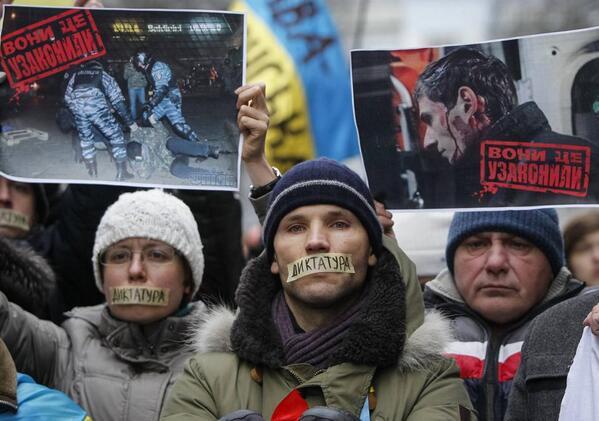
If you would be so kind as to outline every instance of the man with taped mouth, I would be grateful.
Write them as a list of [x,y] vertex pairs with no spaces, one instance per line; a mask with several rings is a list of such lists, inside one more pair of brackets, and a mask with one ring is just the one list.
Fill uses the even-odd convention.
[[190,301],[200,285],[204,268],[202,244],[194,217],[189,208],[180,200],[159,190],[150,190],[123,194],[104,214],[96,232],[92,258],[97,288],[106,296],[107,303],[91,307],[78,307],[69,312],[67,320],[60,326],[41,320],[8,301],[0,290],[0,336],[14,357],[17,369],[33,377],[37,382],[63,391],[84,408],[95,421],[134,420],[157,420],[166,395],[191,353],[184,346],[185,334],[192,320],[205,310],[204,303]]
[[63,240],[56,237],[52,238],[48,230],[42,228],[48,214],[48,201],[44,186],[40,184],[32,184],[19,182],[0,176],[0,289],[15,303],[39,317],[49,319],[53,313],[58,313],[58,304],[55,295],[57,284],[55,273],[52,265],[48,258],[53,245],[52,240]]
[[162,414],[163,420],[326,420],[388,419],[399,420],[460,420],[475,419],[455,365],[440,353],[449,331],[447,323],[434,312],[423,320],[422,301],[413,265],[390,238],[384,237],[373,200],[365,183],[350,168],[325,158],[297,164],[279,180],[264,158],[264,138],[268,119],[263,86],[249,85],[238,89],[239,125],[245,138],[242,155],[254,185],[252,196],[256,199],[270,196],[262,228],[266,251],[247,265],[242,275],[236,296],[239,311],[235,314],[223,308],[216,309],[197,329],[198,354],[191,358],[173,390]]

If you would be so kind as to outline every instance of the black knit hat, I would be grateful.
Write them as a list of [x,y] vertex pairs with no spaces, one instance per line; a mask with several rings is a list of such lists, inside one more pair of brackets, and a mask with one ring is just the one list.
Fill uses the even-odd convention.
[[520,236],[530,241],[542,251],[549,261],[554,275],[559,272],[564,264],[563,240],[560,232],[558,215],[554,209],[537,209],[531,210],[486,211],[474,212],[456,212],[450,225],[446,249],[446,264],[453,275],[454,269],[454,258],[457,247],[469,236],[485,231],[506,232]]
[[356,173],[345,166],[333,160],[325,158],[318,159],[304,162],[297,165],[287,172],[275,186],[271,194],[266,216],[263,225],[263,239],[267,252],[268,260],[272,261],[274,254],[274,237],[281,219],[287,214],[297,208],[308,205],[326,204],[335,205],[351,211],[362,223],[368,234],[373,253],[378,255],[382,249],[382,228],[377,218],[373,199],[366,184]]

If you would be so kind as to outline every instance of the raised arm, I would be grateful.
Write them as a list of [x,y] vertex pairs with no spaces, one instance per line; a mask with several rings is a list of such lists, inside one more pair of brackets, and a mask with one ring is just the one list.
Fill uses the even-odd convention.
[[55,380],[61,377],[66,370],[67,358],[70,347],[70,340],[65,331],[50,321],[41,320],[14,304],[10,303],[4,294],[0,291],[0,337],[4,341],[12,356],[18,371],[31,375],[37,382],[50,387],[55,387]]

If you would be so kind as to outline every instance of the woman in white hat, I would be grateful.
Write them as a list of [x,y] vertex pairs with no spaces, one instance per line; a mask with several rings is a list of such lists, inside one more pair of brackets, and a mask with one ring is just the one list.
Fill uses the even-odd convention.
[[0,290],[0,335],[13,355],[18,370],[30,375],[39,383],[62,390],[83,407],[95,421],[136,420],[158,420],[165,396],[178,375],[182,372],[184,362],[191,353],[185,345],[185,335],[191,320],[201,316],[206,309],[202,302],[190,302],[201,283],[204,266],[201,241],[195,220],[189,208],[180,200],[158,189],[123,194],[105,213],[96,231],[93,258],[96,285],[106,297],[106,304],[77,308],[68,313],[68,319],[59,327],[50,322],[41,320],[8,301]]

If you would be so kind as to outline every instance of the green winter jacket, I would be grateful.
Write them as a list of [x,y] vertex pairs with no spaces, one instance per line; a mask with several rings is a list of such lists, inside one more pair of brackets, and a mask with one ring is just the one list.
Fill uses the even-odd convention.
[[[318,370],[307,364],[285,365],[282,344],[271,315],[271,302],[280,289],[280,279],[272,275],[264,254],[249,263],[243,273],[237,293],[239,311],[235,314],[224,308],[217,308],[198,326],[195,346],[199,352],[190,359],[171,392],[161,415],[161,420],[214,420],[239,409],[259,410],[267,421],[281,400],[294,389],[299,389],[311,408],[318,405],[342,408],[357,415],[370,394],[371,420],[423,420],[476,420],[475,415],[454,362],[443,357],[441,353],[450,336],[449,324],[437,313],[429,313],[423,321],[421,292],[404,284],[402,275],[412,272],[401,270],[397,262],[406,262],[406,270],[414,266],[396,247],[394,254],[385,249],[369,276],[365,301],[356,320],[347,331],[327,370]],[[417,282],[413,272],[407,284]],[[415,321],[407,318],[413,312]]]

